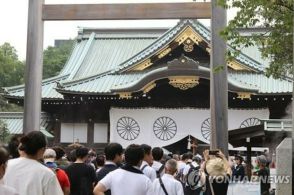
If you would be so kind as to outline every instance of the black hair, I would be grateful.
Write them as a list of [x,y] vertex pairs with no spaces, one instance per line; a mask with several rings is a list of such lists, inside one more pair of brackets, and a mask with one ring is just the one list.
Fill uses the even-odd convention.
[[154,160],[156,161],[160,161],[161,160],[163,156],[163,152],[162,148],[158,147],[156,147],[152,149],[152,155]]
[[235,160],[240,160],[241,164],[244,160],[243,157],[239,155],[235,155]]
[[143,149],[144,153],[144,155],[149,155],[151,152],[151,148],[152,150],[151,146],[150,146],[146,144],[142,144],[140,147]]
[[1,147],[0,148],[0,165],[5,164],[8,160],[9,158],[9,154],[5,148]]
[[114,160],[115,156],[117,155],[121,155],[123,152],[123,147],[118,143],[111,143],[107,145],[104,150],[105,155],[106,159],[106,160],[110,160],[110,161]]
[[128,164],[132,166],[138,166],[139,163],[142,159],[143,161],[144,156],[144,152],[143,148],[140,145],[132,144],[128,146],[125,151],[125,158],[126,164]]
[[18,147],[20,143],[20,141],[21,135],[13,135],[10,140],[8,144],[8,149],[10,154],[12,158],[18,158],[20,156],[18,151]]
[[87,156],[89,152],[89,149],[86,147],[78,147],[76,150],[76,158],[83,158]]
[[103,154],[102,156],[101,154],[96,157],[96,162],[98,166],[104,166],[105,162],[105,158]]
[[185,152],[182,156],[181,160],[183,160],[183,161],[188,159],[192,159],[193,155],[192,153],[188,152],[186,154]]
[[51,148],[56,152],[56,160],[58,160],[62,158],[65,154],[65,152],[62,147],[58,146],[55,146]]
[[39,131],[32,131],[22,137],[20,140],[21,144],[21,150],[23,150],[26,154],[31,155],[36,155],[38,151],[39,150],[46,147],[47,142],[46,138],[43,133],[42,133]]
[[76,149],[74,149],[70,151],[67,157],[67,159],[71,162],[75,162],[77,157],[76,156]]

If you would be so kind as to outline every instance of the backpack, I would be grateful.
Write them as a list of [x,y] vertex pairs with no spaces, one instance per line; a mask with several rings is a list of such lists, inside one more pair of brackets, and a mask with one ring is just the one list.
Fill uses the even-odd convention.
[[157,178],[160,178],[160,175],[164,168],[164,165],[163,165],[159,168],[160,169],[156,171]]
[[196,167],[191,164],[190,165],[191,168],[190,168],[186,178],[186,182],[190,188],[191,190],[195,190],[201,187],[201,186],[198,185],[198,184],[200,180],[200,167],[198,166]]

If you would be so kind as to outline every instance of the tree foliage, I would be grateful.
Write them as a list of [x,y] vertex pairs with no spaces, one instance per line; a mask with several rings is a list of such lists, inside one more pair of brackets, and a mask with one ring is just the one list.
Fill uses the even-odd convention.
[[7,143],[9,141],[10,135],[10,134],[7,127],[6,123],[4,121],[0,120],[0,143]]
[[[262,55],[262,57],[270,59],[270,65],[267,69],[268,76],[280,77],[291,74],[293,63],[293,23],[294,9],[293,0],[219,0],[218,3],[228,8],[237,8],[237,13],[234,19],[230,21],[226,29],[222,32],[222,36],[230,42],[230,43],[235,49],[240,50],[240,47],[247,47],[257,45]],[[250,36],[241,36],[241,35],[238,29],[243,28],[253,28],[256,27],[262,27],[266,30],[264,32],[254,33]],[[238,55],[238,52],[231,54],[229,52],[229,56]]]
[[[24,62],[20,61],[17,56],[16,49],[8,43],[4,43],[4,44],[0,46],[0,88],[4,87],[17,85],[23,83],[24,73]],[[0,111],[19,111],[23,110],[19,107],[13,104],[8,104],[6,99],[4,99],[1,95],[0,97]]]
[[23,83],[24,69],[24,62],[21,62],[18,58],[15,48],[8,43],[4,43],[4,44],[0,46],[0,87],[17,85]]
[[50,77],[58,75],[58,74],[61,70],[66,62],[71,52],[73,45],[74,41],[72,40],[65,41],[65,42],[59,46],[55,47],[50,46],[44,51],[43,62],[43,78],[50,78]]

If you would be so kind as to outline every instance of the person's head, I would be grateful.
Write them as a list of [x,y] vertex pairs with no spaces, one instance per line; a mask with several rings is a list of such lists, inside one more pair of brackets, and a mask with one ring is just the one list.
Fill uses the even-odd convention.
[[202,159],[202,157],[198,154],[196,155],[192,158],[192,161],[196,162],[198,165],[201,165]]
[[77,160],[79,160],[85,162],[87,161],[88,157],[89,149],[85,147],[78,147],[76,150],[76,156]]
[[12,136],[8,144],[8,149],[10,154],[12,158],[18,158],[20,156],[18,151],[18,147],[20,143],[21,135],[16,135]]
[[186,163],[190,160],[192,160],[193,154],[189,152],[188,153],[184,153],[182,156],[182,159],[181,160]]
[[208,174],[213,177],[226,176],[227,172],[226,171],[225,163],[223,159],[217,157],[215,158],[209,159],[206,163],[206,169]]
[[152,147],[146,144],[142,144],[141,147],[143,149],[144,153],[144,162],[145,160],[148,164],[152,164],[153,163],[153,159],[151,151]]
[[116,143],[111,143],[107,145],[104,150],[106,160],[109,161],[111,161],[118,164],[122,162],[123,147],[120,144]]
[[177,161],[181,160],[180,159],[179,155],[177,154],[173,154],[173,157],[172,158]]
[[62,158],[65,154],[65,152],[62,147],[58,146],[54,146],[52,149],[55,151],[56,155],[56,160],[58,160],[62,159]]
[[6,149],[0,146],[0,180],[2,179],[5,173],[6,168],[8,159],[9,159],[9,154]]
[[242,164],[243,160],[243,157],[239,155],[235,155],[235,163],[238,165]]
[[44,162],[46,163],[47,162],[54,162],[56,158],[56,153],[53,149],[49,148],[47,149],[46,149],[43,155]]
[[75,162],[77,158],[76,155],[76,149],[74,149],[70,151],[67,157],[68,161],[73,162]]
[[170,159],[166,162],[165,167],[165,171],[167,174],[174,175],[177,171],[177,161],[173,159]]
[[258,156],[256,157],[257,165],[261,168],[265,167],[267,163],[267,158],[263,155]]
[[105,156],[100,154],[100,155],[97,156],[96,159],[97,166],[100,167],[104,166],[105,162]]
[[20,139],[21,144],[20,149],[22,151],[29,157],[33,159],[38,160],[43,158],[43,154],[45,150],[47,142],[46,138],[43,133],[42,133],[39,131],[32,131],[25,135]]
[[163,156],[163,152],[162,148],[158,147],[154,147],[152,150],[152,155],[154,160],[156,161],[160,161],[161,160]]
[[125,158],[126,164],[133,166],[140,166],[143,160],[144,156],[144,151],[140,145],[132,144],[128,146],[125,151]]

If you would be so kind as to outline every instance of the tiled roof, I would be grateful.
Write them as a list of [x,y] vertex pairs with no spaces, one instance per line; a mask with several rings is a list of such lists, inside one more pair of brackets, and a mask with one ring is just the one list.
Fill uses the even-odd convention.
[[[161,49],[173,40],[175,36],[188,26],[192,27],[196,31],[204,38],[208,44],[210,41],[210,30],[195,20],[188,20],[182,20],[174,27],[162,34],[160,30],[154,32],[150,30],[146,31],[142,30],[138,33],[126,29],[121,32],[115,30],[110,33],[95,34],[95,33],[79,35],[70,57],[66,63],[63,69],[58,76],[49,79],[43,80],[42,87],[42,99],[63,99],[63,95],[57,92],[56,88],[61,91],[89,92],[102,93],[106,94],[109,93],[118,86],[124,83],[130,83],[143,77],[146,73],[130,74],[125,74],[123,70],[127,70],[138,63]],[[252,89],[257,90],[261,93],[289,93],[291,84],[285,80],[276,80],[272,78],[267,78],[263,75],[264,68],[268,65],[260,57],[253,59],[245,54],[241,54],[237,57],[237,61],[241,62],[259,73],[229,73],[229,80],[233,85],[245,87]],[[17,98],[23,98],[24,94],[24,85],[19,86],[5,88],[7,92],[6,97]],[[56,82],[65,87],[64,89],[57,87]],[[264,83],[255,83],[260,81]],[[246,79],[252,79],[247,81]]]
[[[10,134],[22,134],[23,130],[23,113],[21,112],[0,112],[0,120],[2,120],[7,126],[8,130]],[[49,116],[45,113],[41,113],[41,117],[40,130],[45,136],[49,137],[53,137],[53,135],[52,135],[47,131],[49,127]]]
[[[42,85],[42,98],[45,99],[61,99],[64,97],[54,89],[57,87],[57,83],[61,82],[67,79],[69,75],[64,75],[66,76],[59,76],[53,77],[49,79],[43,80]],[[7,94],[4,94],[8,97],[16,98],[19,97],[23,97],[24,95],[24,89],[25,91],[24,85],[21,85],[17,86],[4,88]]]
[[[135,85],[144,78],[147,77],[157,71],[162,71],[157,69],[152,71],[130,74],[108,74],[98,77],[94,77],[90,79],[86,79],[75,82],[65,84],[60,91],[64,93],[78,93],[101,94],[113,94],[113,91],[130,87]],[[255,91],[259,94],[269,94],[278,93],[276,94],[291,93],[292,91],[292,82],[287,80],[275,79],[271,77],[269,78],[262,74],[258,73],[246,73],[228,72],[228,83],[233,86],[237,87],[241,89],[247,89]]]
[[[111,71],[114,67],[118,66],[121,62],[131,57],[156,40],[158,33],[154,34],[136,35],[120,34],[122,33],[103,35],[98,35],[93,33],[86,39],[83,37],[74,45],[71,56],[58,76],[43,80],[42,85],[42,99],[63,99],[63,95],[57,92],[55,89],[57,87],[56,83],[68,82],[81,79]],[[6,97],[17,98],[23,98],[24,94],[24,85],[18,85],[20,86],[8,87],[3,88],[7,91]]]
[[288,94],[292,92],[293,88],[293,86],[292,81],[288,80],[280,79],[275,79],[272,77],[267,77],[263,74],[252,73],[232,72],[227,75],[229,75],[229,79],[236,84],[236,85],[241,86],[248,88],[257,89],[259,94],[271,94],[275,93],[279,94],[288,93]]

